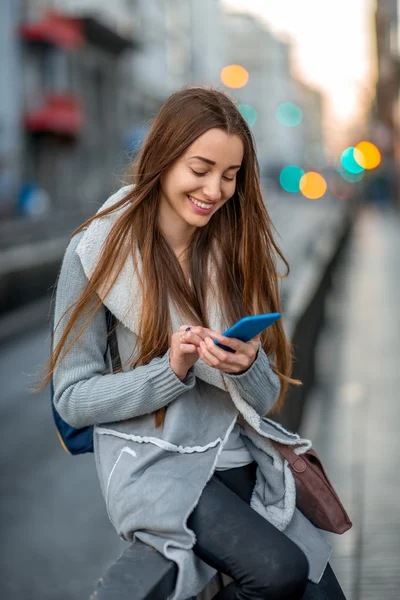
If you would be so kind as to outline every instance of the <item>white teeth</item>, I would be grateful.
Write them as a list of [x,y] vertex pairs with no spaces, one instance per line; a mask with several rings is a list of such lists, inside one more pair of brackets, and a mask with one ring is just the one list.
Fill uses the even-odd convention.
[[196,205],[202,208],[206,209],[210,209],[212,206],[212,205],[200,202],[194,199],[190,196],[189,197],[190,201]]

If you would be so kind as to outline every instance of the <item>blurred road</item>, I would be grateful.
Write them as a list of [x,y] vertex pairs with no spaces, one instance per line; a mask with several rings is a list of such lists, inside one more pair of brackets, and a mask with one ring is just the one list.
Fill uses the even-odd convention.
[[360,215],[350,244],[343,255],[328,304],[326,325],[317,347],[317,380],[314,391],[307,403],[301,433],[312,439],[353,521],[353,528],[342,536],[331,536],[334,547],[332,565],[346,593],[347,600],[397,600],[400,596],[400,528],[399,509],[400,487],[399,461],[400,383],[400,217],[389,211],[383,213],[367,208]]
[[127,545],[116,534],[108,519],[100,492],[92,455],[71,458],[62,450],[55,432],[50,410],[48,389],[39,394],[31,394],[27,391],[33,382],[32,376],[46,358],[49,345],[47,329],[22,337],[0,349],[1,415],[1,451],[0,455],[2,479],[0,502],[1,526],[1,557],[0,600],[81,600],[89,597],[96,581]]

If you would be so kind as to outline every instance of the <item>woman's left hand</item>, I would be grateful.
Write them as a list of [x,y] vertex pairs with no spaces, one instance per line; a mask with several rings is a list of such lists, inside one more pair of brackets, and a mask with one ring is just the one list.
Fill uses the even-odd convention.
[[259,346],[260,337],[258,336],[247,342],[243,342],[235,338],[228,338],[218,334],[217,339],[220,343],[233,349],[235,353],[224,350],[214,343],[213,339],[208,337],[199,344],[198,351],[199,357],[209,366],[220,370],[228,374],[240,374],[246,371],[253,363],[256,357]]

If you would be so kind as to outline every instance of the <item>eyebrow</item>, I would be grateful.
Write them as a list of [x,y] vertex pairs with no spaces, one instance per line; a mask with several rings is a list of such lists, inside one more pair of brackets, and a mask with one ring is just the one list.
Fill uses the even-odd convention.
[[[192,159],[194,158],[199,159],[209,164],[214,166],[216,163],[216,162],[206,158],[199,156],[194,156],[189,158]],[[240,165],[233,165],[229,167],[225,170],[229,170],[235,168],[239,168],[242,166]]]

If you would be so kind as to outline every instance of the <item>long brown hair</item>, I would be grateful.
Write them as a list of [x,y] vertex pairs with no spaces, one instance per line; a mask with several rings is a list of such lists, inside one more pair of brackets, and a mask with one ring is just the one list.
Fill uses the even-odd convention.
[[[170,95],[155,118],[147,138],[132,166],[133,181],[135,185],[120,202],[88,219],[70,237],[80,232],[94,220],[124,208],[109,234],[94,272],[81,296],[70,310],[70,316],[59,341],[50,357],[42,388],[49,382],[55,369],[103,304],[96,292],[100,289],[111,289],[130,252],[135,265],[135,248],[139,249],[142,262],[141,282],[143,297],[139,336],[141,340],[140,352],[132,363],[133,368],[165,354],[169,347],[171,331],[168,303],[169,296],[189,323],[209,327],[206,309],[206,294],[208,282],[207,265],[214,247],[218,247],[217,267],[219,286],[219,302],[227,322],[232,323],[245,315],[280,311],[279,278],[276,265],[277,257],[281,258],[289,271],[288,264],[274,241],[270,219],[261,194],[258,163],[251,131],[235,104],[226,93],[212,88],[189,87]],[[160,191],[160,178],[197,138],[212,128],[217,128],[240,137],[244,147],[243,163],[237,174],[237,183],[234,196],[219,209],[205,227],[196,228],[187,251],[187,256],[193,288],[189,286],[177,257],[161,233],[157,220]],[[278,320],[261,335],[262,346],[273,362],[273,370],[278,374],[281,384],[280,395],[272,411],[276,412],[282,406],[289,383],[300,383],[291,379],[292,359],[291,346],[285,335],[281,320]],[[155,411],[155,421],[157,428],[164,423],[166,408]],[[67,338],[78,321],[82,323],[82,316],[86,317],[72,341],[67,345]]]

